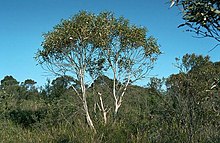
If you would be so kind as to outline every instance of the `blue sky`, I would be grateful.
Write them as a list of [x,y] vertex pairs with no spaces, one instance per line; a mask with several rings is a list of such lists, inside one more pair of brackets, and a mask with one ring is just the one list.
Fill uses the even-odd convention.
[[131,21],[131,23],[140,26],[145,26],[148,30],[148,36],[152,35],[159,40],[157,41],[161,46],[161,50],[164,54],[159,57],[154,69],[150,74],[150,76],[166,77],[173,73],[179,72],[173,65],[175,62],[175,57],[181,57],[187,53],[193,53],[206,55],[210,55],[213,61],[218,61],[220,57],[218,53],[220,52],[220,46],[213,51],[208,53],[208,51],[216,45],[215,41],[211,39],[201,39],[193,38],[191,33],[183,32],[184,28],[177,28],[177,26],[183,22],[181,15],[177,9],[175,8],[170,9],[167,3],[168,0],[1,0],[0,3],[0,51],[0,79],[7,75],[11,75],[16,78],[20,82],[30,78],[38,82],[38,85],[44,85],[47,78],[54,78],[47,73],[38,65],[34,58],[37,49],[41,48],[41,42],[43,41],[42,34],[50,30],[63,19],[67,19],[82,10],[85,10],[89,12],[98,13],[102,11],[110,11],[114,12],[116,16],[123,16]]

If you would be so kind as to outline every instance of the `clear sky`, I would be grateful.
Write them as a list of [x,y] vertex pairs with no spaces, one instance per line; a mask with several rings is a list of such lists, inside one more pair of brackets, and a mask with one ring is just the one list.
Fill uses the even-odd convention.
[[16,78],[20,82],[30,78],[38,82],[38,85],[44,85],[47,78],[53,78],[47,74],[37,63],[34,58],[37,49],[41,48],[42,34],[50,30],[63,19],[69,18],[80,11],[85,10],[89,12],[98,13],[102,11],[110,11],[114,12],[116,16],[123,16],[128,19],[133,24],[147,27],[148,31],[148,36],[152,35],[157,39],[163,53],[159,58],[154,69],[150,74],[152,76],[156,75],[159,77],[166,77],[173,73],[179,72],[173,65],[175,62],[175,57],[181,57],[187,53],[193,53],[206,55],[210,55],[213,61],[218,61],[220,58],[219,54],[220,52],[220,47],[209,53],[207,52],[214,47],[216,43],[213,39],[201,39],[193,38],[191,33],[183,32],[184,29],[178,28],[176,27],[182,22],[181,15],[177,9],[175,8],[170,9],[167,3],[170,0],[0,0],[0,70],[0,80],[7,75],[11,75]]

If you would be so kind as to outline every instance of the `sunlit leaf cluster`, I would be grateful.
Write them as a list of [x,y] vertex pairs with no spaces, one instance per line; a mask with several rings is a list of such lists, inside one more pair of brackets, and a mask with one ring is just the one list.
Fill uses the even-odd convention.
[[213,38],[219,42],[220,42],[220,1],[218,0],[181,0],[176,2],[177,3],[175,4],[179,6],[183,14],[183,18],[185,21],[186,22],[178,26],[180,27],[185,26],[189,27],[190,28],[186,31],[194,32],[199,36],[205,37],[209,37]]
[[73,51],[78,52],[82,48],[89,48],[93,50],[111,50],[112,46],[119,46],[122,50],[128,48],[132,48],[145,47],[147,56],[153,54],[151,53],[159,52],[159,47],[156,43],[156,40],[153,38],[146,38],[146,28],[138,27],[134,25],[130,25],[128,20],[123,18],[124,17],[115,18],[113,14],[109,12],[104,12],[97,15],[83,11],[78,14],[67,20],[62,20],[61,23],[55,26],[52,31],[44,34],[44,41],[42,44],[43,50],[39,50],[38,56],[43,58],[45,61],[52,57],[58,59],[62,59],[63,53],[67,54]]

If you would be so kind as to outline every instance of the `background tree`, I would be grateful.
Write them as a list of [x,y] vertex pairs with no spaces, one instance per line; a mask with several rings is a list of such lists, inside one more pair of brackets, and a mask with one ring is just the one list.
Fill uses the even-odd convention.
[[151,79],[150,77],[150,81],[147,85],[147,86],[150,90],[152,93],[153,94],[155,95],[156,94],[160,95],[161,94],[166,91],[164,89],[163,87],[165,84],[166,79],[165,78],[161,78],[161,79],[156,77],[152,77]]
[[21,96],[25,99],[30,99],[39,98],[39,95],[37,87],[35,86],[37,82],[33,81],[35,80],[30,79],[26,79],[23,83],[22,81],[20,85],[21,91],[20,96]]
[[36,89],[35,84],[38,82],[35,82],[35,81],[31,79],[28,79],[26,80],[22,83],[20,83],[24,86],[26,86],[24,87],[28,89],[26,90],[35,90]]
[[5,76],[4,79],[1,80],[1,90],[2,90],[6,93],[12,96],[17,96],[18,98],[20,89],[19,82],[12,76]]
[[186,26],[189,28],[187,31],[193,32],[197,34],[197,36],[202,37],[209,37],[214,39],[218,42],[220,42],[220,1],[218,0],[171,0],[171,6],[173,6],[175,4],[180,9],[183,14],[183,18],[185,21],[186,22],[180,25],[179,26],[179,27]]
[[[174,122],[173,125],[177,124],[179,132],[185,132],[186,137],[184,137],[187,142],[203,141],[205,139],[202,137],[204,133],[199,130],[206,130],[206,136],[212,138],[218,134],[217,128],[219,123],[217,114],[219,114],[216,109],[219,108],[216,103],[220,102],[219,101],[219,95],[215,92],[211,90],[211,86],[215,79],[219,77],[219,70],[218,63],[212,63],[208,56],[197,55],[193,54],[185,54],[180,61],[178,58],[178,62],[177,66],[180,70],[179,74],[174,74],[169,77],[166,82],[168,90],[168,94],[171,98],[170,102],[171,104],[170,109],[172,109],[169,114],[173,114],[173,118]],[[209,123],[205,122],[209,119]]]
[[69,88],[73,88],[70,86],[74,86],[74,88],[78,89],[77,88],[76,86],[73,85],[75,82],[73,78],[69,76],[64,76],[66,75],[58,77],[51,82],[51,92],[49,96],[49,98],[53,99],[55,98],[59,99],[61,96],[65,96],[67,94],[65,94],[68,90]]

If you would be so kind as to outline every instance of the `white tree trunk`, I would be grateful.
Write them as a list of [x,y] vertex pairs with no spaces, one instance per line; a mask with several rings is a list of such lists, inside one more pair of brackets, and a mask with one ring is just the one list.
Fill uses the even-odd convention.
[[104,124],[107,124],[107,112],[108,114],[107,108],[104,108],[104,104],[102,99],[102,95],[99,91],[98,93],[99,97],[101,106],[100,110],[101,110],[103,114]]
[[[125,93],[130,82],[130,76],[128,76],[128,79],[126,85],[124,87],[123,91],[119,97],[117,97],[114,91],[113,93],[115,101],[115,113],[114,111],[115,116],[116,116],[120,107],[121,106],[123,97]],[[114,79],[113,88],[115,92],[116,88],[115,90],[116,87],[115,84],[115,80],[117,79]]]
[[80,73],[80,77],[81,89],[82,93],[83,107],[85,112],[86,118],[86,120],[91,129],[93,129],[96,133],[96,130],[94,126],[93,122],[90,116],[88,107],[87,102],[86,93],[86,89],[84,79],[84,75],[81,69]]
[[88,108],[87,103],[84,103],[84,108],[86,115],[86,120],[91,129],[94,129],[92,130],[96,131],[90,116]]
[[115,116],[116,116],[121,105],[121,104],[118,103],[118,100],[116,100],[115,103],[115,111],[114,112]]

